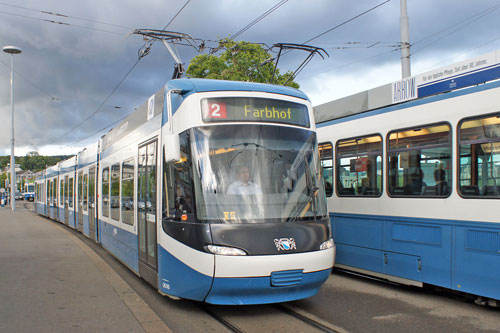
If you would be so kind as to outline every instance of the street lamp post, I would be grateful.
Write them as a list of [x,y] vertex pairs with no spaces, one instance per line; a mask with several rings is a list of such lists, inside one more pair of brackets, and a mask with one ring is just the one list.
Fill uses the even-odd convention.
[[16,211],[15,194],[16,183],[15,162],[15,158],[14,149],[15,145],[14,126],[14,104],[13,87],[14,83],[13,79],[14,69],[14,55],[22,52],[20,48],[13,46],[4,46],[3,51],[11,55],[11,76],[10,83],[11,115],[11,157],[10,161],[11,171],[11,207],[12,211]]

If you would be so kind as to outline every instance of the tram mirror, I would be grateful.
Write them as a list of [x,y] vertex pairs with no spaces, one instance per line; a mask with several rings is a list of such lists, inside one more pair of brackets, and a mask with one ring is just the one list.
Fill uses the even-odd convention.
[[168,164],[168,162],[175,162],[180,160],[180,140],[179,135],[175,134],[168,134],[165,136],[164,153],[165,160]]

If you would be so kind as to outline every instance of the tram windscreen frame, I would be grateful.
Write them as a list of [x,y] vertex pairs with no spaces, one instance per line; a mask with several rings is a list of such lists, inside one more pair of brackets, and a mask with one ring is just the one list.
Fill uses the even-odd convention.
[[249,97],[220,97],[216,98],[205,98],[201,100],[202,120],[207,123],[220,122],[255,122],[278,123],[293,125],[309,128],[310,126],[309,111],[307,105],[294,102],[276,99]]
[[[267,125],[221,125],[194,128],[190,130],[193,177],[197,220],[210,223],[280,223],[298,221],[312,221],[327,218],[326,197],[320,171],[318,146],[315,132],[298,128]],[[233,184],[238,184],[243,185],[239,191]],[[249,183],[243,184],[245,180],[245,173]]]

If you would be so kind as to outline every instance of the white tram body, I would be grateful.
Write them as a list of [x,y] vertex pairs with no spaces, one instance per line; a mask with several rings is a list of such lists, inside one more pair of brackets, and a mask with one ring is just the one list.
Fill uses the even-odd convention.
[[[218,304],[252,304],[290,301],[314,295],[329,276],[336,254],[327,213],[312,107],[306,96],[298,90],[277,86],[249,83],[192,79],[179,79],[171,81],[127,118],[101,138],[98,144],[79,153],[74,160],[61,162],[59,168],[48,168],[37,180],[37,189],[47,196],[37,195],[37,212],[66,223],[99,243],[128,267],[158,289],[161,294]],[[51,189],[69,177],[72,171],[75,191],[63,194],[73,195],[75,204],[67,206],[73,219],[63,220],[65,211],[58,212],[51,209],[56,199]]]
[[[500,220],[495,213],[500,197],[500,81],[495,81],[469,87],[471,81],[481,83],[488,80],[484,74],[499,78],[500,68],[499,64],[489,67],[483,72],[473,72],[442,79],[435,84],[448,85],[443,93],[427,96],[396,104],[379,102],[386,97],[390,100],[392,86],[379,88],[316,107],[317,130],[324,176],[326,182],[328,206],[337,252],[336,267],[408,284],[420,286],[426,283],[493,299],[500,299]],[[377,106],[367,107],[371,102]]]

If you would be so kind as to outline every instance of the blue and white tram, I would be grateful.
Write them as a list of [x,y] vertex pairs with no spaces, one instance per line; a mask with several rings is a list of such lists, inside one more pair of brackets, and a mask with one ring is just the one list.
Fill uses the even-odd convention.
[[77,154],[76,179],[77,189],[75,193],[75,202],[76,226],[78,230],[88,237],[96,241],[97,241],[96,201],[96,188],[97,172],[98,150],[98,144],[96,143],[86,148]]
[[55,220],[59,220],[58,208],[57,204],[58,200],[58,193],[57,189],[59,173],[59,169],[58,165],[54,165],[47,168],[44,172],[44,187],[46,191],[45,199],[41,208],[43,214],[50,218]]
[[[277,86],[238,82],[191,79],[178,79],[171,81],[119,125],[100,139],[97,164],[88,164],[87,199],[82,188],[82,202],[90,202],[91,188],[90,183],[91,165],[96,165],[95,194],[97,205],[97,241],[131,269],[159,290],[161,294],[218,304],[252,304],[290,301],[315,295],[329,275],[334,262],[335,252],[327,211],[312,109],[307,97],[298,90]],[[77,173],[83,175],[82,187],[87,173],[78,156]]]
[[34,201],[35,193],[35,184],[31,182],[29,183],[25,183],[24,186],[23,196],[25,201]]
[[43,170],[41,171],[36,173],[35,176],[35,211],[39,214],[43,215],[47,215],[46,212],[46,204],[45,175],[45,171]]
[[[500,82],[496,81],[460,90],[452,91],[399,104],[386,106],[317,124],[323,170],[327,186],[328,204],[337,252],[336,267],[413,285],[431,284],[496,300],[500,300],[500,220],[496,212],[500,198]],[[347,106],[347,98],[320,106],[315,110],[335,112],[335,106]],[[352,97],[374,96],[380,89],[361,94]],[[348,109],[340,107],[336,112],[341,113]]]
[[58,163],[59,170],[58,179],[57,178],[58,184],[57,190],[59,199],[57,203],[58,209],[58,215],[57,220],[69,226],[74,229],[76,229],[75,212],[75,178],[76,160],[76,156],[74,156]]

